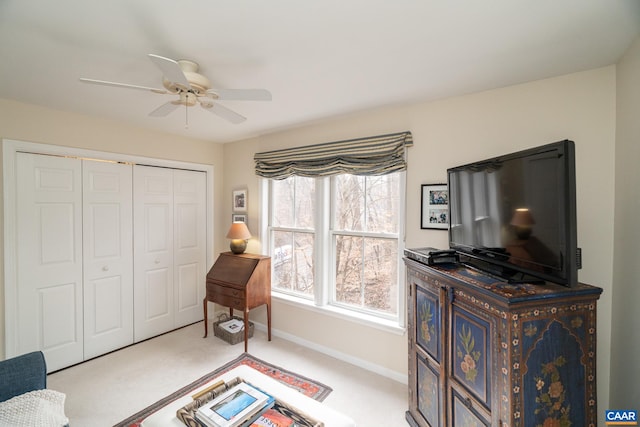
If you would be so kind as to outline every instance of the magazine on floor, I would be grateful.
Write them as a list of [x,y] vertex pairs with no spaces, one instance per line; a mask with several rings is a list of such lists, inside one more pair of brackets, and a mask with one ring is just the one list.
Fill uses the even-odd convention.
[[249,427],[293,427],[296,425],[294,420],[283,414],[275,410],[271,409],[266,409]]
[[234,333],[239,331],[243,329],[244,325],[244,324],[243,320],[232,318],[232,319],[219,324],[217,325],[221,328],[231,333]]
[[238,427],[251,424],[256,419],[267,409],[273,406],[275,400],[271,396],[244,382],[241,382],[198,409],[195,415],[197,420],[209,427]]

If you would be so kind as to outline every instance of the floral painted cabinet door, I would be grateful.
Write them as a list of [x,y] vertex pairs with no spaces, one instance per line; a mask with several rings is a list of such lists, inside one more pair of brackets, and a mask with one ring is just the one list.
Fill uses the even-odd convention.
[[452,426],[490,426],[490,410],[492,402],[491,345],[492,321],[490,317],[483,316],[481,312],[473,312],[455,303],[452,306],[450,328],[451,343],[450,354],[452,380],[450,384],[451,422]]
[[520,321],[524,373],[522,379],[523,394],[531,404],[525,405],[521,414],[523,418],[522,425],[539,427],[548,426],[595,426],[592,422],[596,417],[596,393],[594,381],[584,381],[595,377],[595,341],[592,336],[596,326],[595,311],[595,303],[587,301],[573,303],[569,305],[556,305],[541,309],[521,313]]
[[416,291],[416,309],[417,313],[416,320],[416,343],[427,352],[437,363],[441,363],[441,335],[441,323],[440,319],[441,315],[440,306],[437,295],[429,293],[423,288],[417,286]]
[[432,289],[416,286],[415,292],[416,302],[416,319],[415,338],[418,349],[416,361],[417,365],[417,404],[419,412],[431,426],[442,426],[442,375],[440,375],[441,356],[442,352],[441,346],[441,309],[439,295]]
[[411,270],[407,272],[409,305],[408,303],[408,313],[409,342],[412,349],[409,353],[409,386],[410,409],[407,413],[407,420],[410,425],[420,427],[444,427],[446,423],[446,379],[444,367],[445,352],[444,348],[445,322],[444,301],[446,297],[446,292],[439,283],[425,275],[421,271]]

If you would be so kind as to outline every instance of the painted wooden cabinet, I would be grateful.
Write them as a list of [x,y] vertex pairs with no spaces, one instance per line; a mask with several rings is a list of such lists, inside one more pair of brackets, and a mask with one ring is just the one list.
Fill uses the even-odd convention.
[[487,426],[520,427],[559,425],[597,426],[596,389],[596,304],[602,289],[584,284],[569,288],[553,284],[510,284],[460,264],[425,265],[407,249],[405,260],[407,275],[409,350],[409,409],[406,414],[407,423],[414,426]]

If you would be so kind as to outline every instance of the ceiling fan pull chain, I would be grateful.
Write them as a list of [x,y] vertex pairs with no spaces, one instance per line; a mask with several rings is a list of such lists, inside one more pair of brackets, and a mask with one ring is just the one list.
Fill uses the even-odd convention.
[[189,109],[188,105],[185,104],[185,129],[188,130],[188,109]]

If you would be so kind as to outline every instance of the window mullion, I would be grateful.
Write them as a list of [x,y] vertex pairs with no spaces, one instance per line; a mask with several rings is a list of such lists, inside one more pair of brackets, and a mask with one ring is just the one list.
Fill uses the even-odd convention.
[[[362,244],[361,251],[361,268],[360,301],[361,307],[365,307],[365,291],[366,283],[365,260],[366,240],[363,236],[361,239]],[[366,208],[366,203],[365,206]]]
[[329,178],[316,178],[316,215],[315,219],[316,227],[316,250],[315,279],[314,287],[315,293],[315,303],[319,306],[324,306],[328,304],[330,299],[330,285],[333,281],[330,268],[331,252],[330,220],[331,210],[331,203]]

